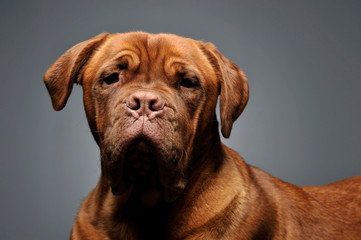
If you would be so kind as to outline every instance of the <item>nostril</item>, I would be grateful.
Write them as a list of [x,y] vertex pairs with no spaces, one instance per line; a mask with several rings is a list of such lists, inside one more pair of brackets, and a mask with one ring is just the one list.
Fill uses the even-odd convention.
[[154,99],[149,102],[149,109],[152,111],[159,111],[163,110],[164,106],[164,102],[158,98]]
[[126,106],[129,108],[133,110],[137,110],[140,109],[141,105],[140,99],[137,97],[133,95],[134,96],[129,97],[127,101],[126,102]]

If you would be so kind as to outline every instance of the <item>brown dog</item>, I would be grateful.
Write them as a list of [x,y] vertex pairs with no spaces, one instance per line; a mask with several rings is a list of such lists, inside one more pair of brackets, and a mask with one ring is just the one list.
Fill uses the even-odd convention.
[[122,34],[102,34],[75,46],[62,55],[46,72],[44,79],[55,109],[60,110],[64,107],[75,83],[82,85],[84,94],[84,106],[91,131],[100,149],[102,173],[98,184],[82,204],[72,231],[71,239],[284,239],[361,239],[361,178],[357,177],[320,187],[298,187],[275,178],[257,168],[247,165],[238,154],[221,143],[215,111],[218,95],[220,99],[221,131],[224,137],[229,137],[233,123],[243,111],[248,99],[248,85],[245,75],[237,66],[220,54],[212,44],[168,34],[153,34],[135,32]]

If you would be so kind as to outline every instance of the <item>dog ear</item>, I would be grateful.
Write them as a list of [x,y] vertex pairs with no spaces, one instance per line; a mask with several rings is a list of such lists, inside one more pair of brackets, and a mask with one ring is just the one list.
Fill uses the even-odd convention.
[[225,138],[229,138],[231,131],[233,123],[240,115],[244,109],[248,101],[249,95],[248,81],[243,71],[238,68],[235,64],[223,56],[216,48],[212,43],[207,43],[203,45],[206,47],[202,49],[204,53],[205,52],[217,74],[220,88],[220,104],[221,130],[222,134]]
[[81,70],[90,58],[94,52],[101,43],[106,39],[109,34],[107,33],[103,33],[85,41],[80,43],[74,46],[63,54],[56,62],[51,65],[44,75],[43,80],[50,95],[52,102],[53,108],[58,111],[64,108],[72,89],[74,83],[78,83],[78,77]]

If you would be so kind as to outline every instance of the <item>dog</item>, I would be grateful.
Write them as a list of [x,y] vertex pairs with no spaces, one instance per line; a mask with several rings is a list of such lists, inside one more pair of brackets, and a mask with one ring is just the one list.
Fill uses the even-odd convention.
[[76,45],[63,54],[46,72],[43,79],[51,98],[54,110],[60,110],[65,106],[74,84],[82,85],[84,106],[90,129],[101,153],[101,175],[97,185],[83,202],[74,223],[70,238],[74,240],[85,239],[188,239],[225,239],[229,240],[266,239],[361,239],[361,177],[351,178],[324,186],[300,187],[282,181],[255,167],[249,165],[234,151],[221,143],[218,123],[215,110],[219,96],[221,133],[226,139],[230,136],[233,123],[240,115],[248,102],[249,92],[246,76],[236,65],[221,54],[212,43],[206,43],[170,34],[153,34],[140,32],[114,34],[104,33]]

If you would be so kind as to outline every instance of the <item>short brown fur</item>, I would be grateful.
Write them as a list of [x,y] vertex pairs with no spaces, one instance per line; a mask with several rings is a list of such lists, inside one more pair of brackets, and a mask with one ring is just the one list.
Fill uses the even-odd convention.
[[61,110],[65,105],[74,83],[82,84],[84,95],[84,106],[91,131],[101,151],[102,174],[97,185],[84,201],[76,218],[70,239],[127,239],[131,240],[146,239],[225,239],[229,240],[268,239],[361,239],[361,177],[355,177],[324,186],[300,187],[284,182],[256,168],[246,164],[238,154],[221,143],[215,111],[218,95],[220,95],[220,107],[221,129],[223,136],[229,137],[233,123],[242,112],[248,100],[248,86],[246,76],[236,65],[226,58],[211,44],[169,34],[153,34],[136,32],[121,34],[101,34],[70,49],[51,66],[43,77],[55,110]]

